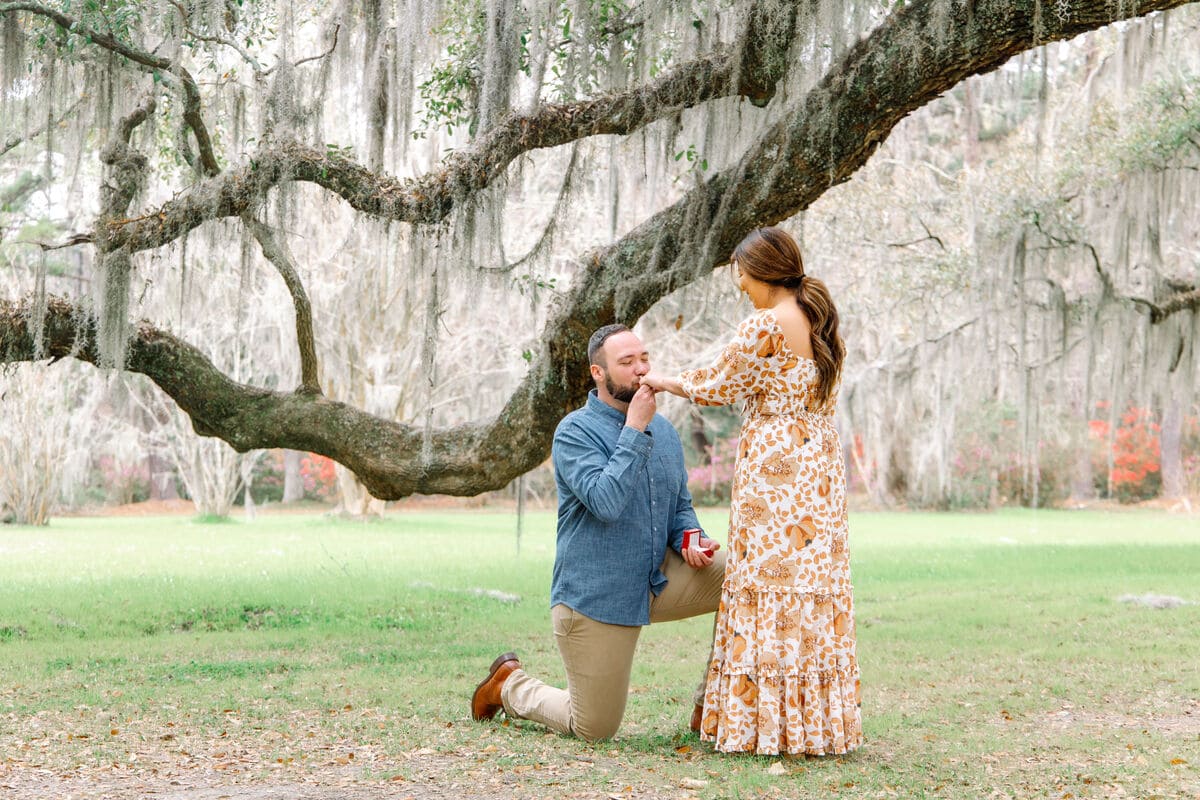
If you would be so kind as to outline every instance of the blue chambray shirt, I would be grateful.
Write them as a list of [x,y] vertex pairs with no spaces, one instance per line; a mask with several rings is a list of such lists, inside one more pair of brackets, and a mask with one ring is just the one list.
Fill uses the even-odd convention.
[[626,426],[624,414],[600,400],[593,388],[584,407],[567,415],[556,428],[552,452],[558,495],[557,544],[551,591],[551,605],[563,604],[597,621],[634,627],[649,624],[650,593],[659,594],[668,582],[660,569],[668,546],[679,552],[684,529],[699,527],[687,485],[681,442],[671,423],[657,414],[643,432]]

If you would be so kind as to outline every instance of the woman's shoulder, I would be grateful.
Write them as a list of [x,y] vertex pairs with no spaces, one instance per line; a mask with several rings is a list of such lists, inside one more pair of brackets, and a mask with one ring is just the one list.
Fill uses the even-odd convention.
[[771,308],[764,308],[756,310],[740,322],[738,326],[738,334],[743,335],[756,335],[760,332],[765,331],[769,333],[778,330],[778,322]]

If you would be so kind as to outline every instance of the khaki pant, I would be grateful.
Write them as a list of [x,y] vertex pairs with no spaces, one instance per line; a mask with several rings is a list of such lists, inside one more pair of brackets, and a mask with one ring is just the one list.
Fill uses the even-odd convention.
[[[615,734],[622,719],[628,694],[633,657],[641,627],[613,625],[594,620],[560,603],[552,609],[553,631],[567,674],[568,689],[564,690],[550,686],[518,669],[511,674],[502,687],[501,698],[508,716],[536,721],[562,734],[572,734],[589,741],[608,738]],[[716,552],[712,564],[702,569],[693,569],[674,552],[669,550],[662,568],[668,583],[661,594],[651,599],[650,623],[671,621],[716,611],[718,606],[724,574],[726,552]],[[705,684],[703,676],[693,699],[697,703],[703,702]],[[708,662],[706,658],[702,675],[707,675]]]

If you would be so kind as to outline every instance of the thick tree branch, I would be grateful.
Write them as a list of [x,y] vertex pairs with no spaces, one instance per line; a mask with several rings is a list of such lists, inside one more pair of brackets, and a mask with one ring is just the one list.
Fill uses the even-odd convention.
[[[232,381],[198,350],[169,333],[143,322],[137,326],[128,346],[127,369],[148,376],[188,414],[197,433],[220,437],[240,451],[275,446],[324,454],[351,468],[376,497],[401,497],[426,483],[428,467],[413,456],[421,451],[422,429],[385,420],[318,394],[268,391]],[[86,311],[61,298],[50,298],[46,309],[42,353],[38,353],[27,323],[34,309],[31,302],[0,301],[0,363],[47,357],[72,357],[98,365],[95,322]],[[471,437],[475,426],[452,429]],[[462,467],[473,460],[464,453]],[[500,461],[490,466],[502,469]]]
[[1200,308],[1200,288],[1174,294],[1163,302],[1152,308],[1151,313],[1151,323],[1159,323],[1178,312]]
[[[84,25],[78,20],[55,9],[33,2],[0,2],[0,14],[22,12],[38,15],[50,20],[65,31],[85,38],[90,42],[120,55],[147,71],[176,77],[184,95],[183,114],[184,122],[191,131],[196,141],[200,156],[199,171],[210,177],[221,172],[213,151],[212,141],[202,117],[199,89],[191,73],[179,63],[128,45],[111,35]],[[183,147],[185,158],[190,155],[190,148]]]
[[243,222],[258,242],[264,255],[280,273],[292,298],[295,309],[295,321],[301,365],[301,384],[300,391],[313,394],[321,393],[310,302],[286,242],[276,238],[270,227],[261,222],[250,213],[242,215]]
[[[126,215],[133,199],[145,184],[147,159],[129,144],[135,129],[149,118],[156,106],[154,95],[149,95],[132,111],[122,118],[100,153],[100,159],[107,167],[101,190],[101,211],[96,224],[98,229],[106,228],[108,221]],[[120,368],[124,365],[128,332],[129,277],[132,272],[132,261],[128,246],[106,247],[101,242],[97,249],[100,260],[99,274],[103,287],[99,305],[100,326],[98,331],[100,362],[103,366]]]
[[651,123],[716,98],[739,94],[762,106],[773,97],[776,85],[783,76],[800,0],[762,0],[752,7],[743,48],[726,48],[675,67],[648,84],[623,92],[575,103],[541,105],[533,115],[509,114],[469,147],[449,156],[437,171],[405,182],[374,172],[335,151],[323,151],[297,143],[280,144],[257,153],[245,166],[194,186],[153,213],[122,222],[110,232],[114,245],[128,243],[133,251],[161,246],[209,220],[239,215],[255,206],[272,187],[285,181],[311,181],[342,197],[355,209],[387,220],[432,224],[444,220],[459,203],[493,183],[517,157],[533,150],[555,147],[598,135],[627,135]]

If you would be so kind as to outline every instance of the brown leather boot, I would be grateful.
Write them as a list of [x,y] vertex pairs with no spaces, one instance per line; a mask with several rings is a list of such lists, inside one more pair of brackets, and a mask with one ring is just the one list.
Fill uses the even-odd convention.
[[515,652],[506,652],[497,657],[492,663],[487,676],[475,689],[471,702],[472,718],[478,721],[492,719],[503,707],[501,696],[501,688],[513,670],[520,668],[521,664]]
[[695,704],[689,725],[691,731],[700,733],[703,715],[703,704]]

